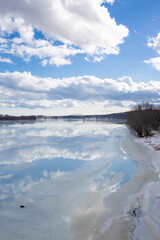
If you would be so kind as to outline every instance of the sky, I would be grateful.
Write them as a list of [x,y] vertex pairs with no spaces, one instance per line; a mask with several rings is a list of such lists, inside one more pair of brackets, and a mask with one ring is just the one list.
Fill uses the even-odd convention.
[[117,112],[124,112],[129,110],[136,105],[143,102],[149,102],[158,105],[160,104],[160,0],[154,0],[40,0],[0,0],[0,110],[0,114],[19,115],[56,115],[79,114],[107,114]]

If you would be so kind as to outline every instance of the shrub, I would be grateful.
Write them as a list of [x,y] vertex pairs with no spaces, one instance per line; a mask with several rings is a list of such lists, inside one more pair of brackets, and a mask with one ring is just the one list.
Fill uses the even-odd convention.
[[160,125],[160,109],[153,107],[153,105],[148,103],[144,103],[135,107],[132,111],[128,112],[127,116],[127,120],[126,122],[130,129],[131,129],[138,134],[137,135],[141,137],[148,136],[150,135],[152,130],[158,130]]

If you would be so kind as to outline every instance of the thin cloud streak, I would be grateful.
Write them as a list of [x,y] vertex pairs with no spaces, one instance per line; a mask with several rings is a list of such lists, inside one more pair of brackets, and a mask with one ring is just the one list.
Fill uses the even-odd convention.
[[4,58],[0,57],[0,62],[8,63],[12,64],[13,63],[11,59],[9,58]]

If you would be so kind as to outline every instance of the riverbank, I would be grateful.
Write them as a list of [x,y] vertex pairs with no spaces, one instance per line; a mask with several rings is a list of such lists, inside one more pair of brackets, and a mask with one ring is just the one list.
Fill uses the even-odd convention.
[[142,144],[144,145],[152,151],[157,153],[157,156],[154,160],[153,158],[152,164],[155,170],[160,174],[160,131],[154,131],[152,136],[143,138],[138,138],[137,141]]
[[[155,182],[150,182],[144,185],[140,193],[133,196],[131,196],[129,204],[125,209],[124,213],[126,222],[130,230],[131,234],[131,240],[159,240],[160,238],[160,210],[159,212],[160,206],[160,181],[153,181]],[[152,136],[147,138],[139,138],[135,141],[150,149],[150,154],[151,164],[156,172],[160,175],[160,132],[154,132]]]

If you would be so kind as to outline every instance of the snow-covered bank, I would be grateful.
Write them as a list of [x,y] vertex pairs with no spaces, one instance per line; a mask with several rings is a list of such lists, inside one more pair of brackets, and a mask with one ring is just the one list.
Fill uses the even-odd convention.
[[151,137],[141,138],[141,142],[142,142],[151,149],[156,151],[160,150],[160,130],[159,132],[157,131],[158,132],[153,132],[153,135]]
[[[153,181],[155,182],[150,182],[144,185],[144,186],[139,194],[134,195],[130,197],[130,200],[124,211],[124,217],[127,224],[130,230],[132,240],[160,240],[160,181]],[[145,146],[151,150],[151,163],[155,171],[160,174],[160,132],[155,132],[153,136],[148,138],[140,138],[135,140]]]
[[155,152],[156,152],[156,157],[152,160],[152,164],[155,170],[159,173],[160,173],[160,130],[159,132],[157,131],[158,132],[153,132],[153,135],[151,137],[139,138],[137,139],[137,143],[138,142],[144,145],[148,148]]

